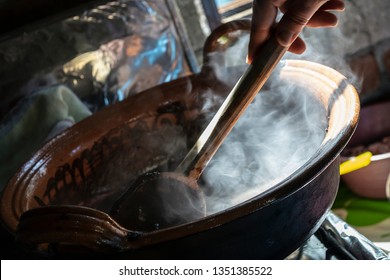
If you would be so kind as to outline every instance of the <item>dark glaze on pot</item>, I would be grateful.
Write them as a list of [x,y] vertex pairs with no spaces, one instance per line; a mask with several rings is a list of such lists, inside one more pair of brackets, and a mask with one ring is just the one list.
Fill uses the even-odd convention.
[[[166,128],[183,130],[187,147],[191,147],[205,122],[199,119],[203,93],[212,88],[215,94],[225,95],[230,88],[216,79],[211,72],[207,71],[168,83],[131,97],[100,112],[74,126],[44,145],[12,178],[2,194],[1,203],[1,218],[4,225],[20,242],[31,248],[43,249],[51,245],[58,249],[56,257],[116,258],[153,259],[159,258],[202,259],[253,259],[277,259],[285,257],[300,245],[320,226],[336,195],[339,181],[339,154],[351,137],[356,126],[359,112],[359,103],[357,93],[341,74],[327,67],[305,61],[287,61],[281,72],[281,78],[297,84],[308,90],[324,108],[329,125],[325,138],[318,151],[307,163],[277,185],[245,202],[226,210],[189,223],[150,232],[144,232],[125,227],[105,213],[107,206],[99,202],[114,194],[89,182],[105,182],[97,171],[115,165],[110,160],[112,151],[128,152],[133,142],[124,136],[135,127],[150,133]],[[175,157],[177,150],[171,150],[167,158],[154,157],[153,153],[147,153],[134,165],[135,176],[148,170],[153,170],[156,165],[169,169],[180,156]],[[57,205],[61,202],[55,199],[55,193],[67,193],[67,199],[65,205]],[[64,184],[59,170],[68,170],[66,182],[72,181],[76,184]],[[107,149],[104,143],[111,143],[113,150]],[[91,192],[97,194],[94,201],[90,196]],[[183,156],[187,152],[179,149]],[[76,256],[70,253],[76,249]],[[93,154],[96,160],[90,159]]]

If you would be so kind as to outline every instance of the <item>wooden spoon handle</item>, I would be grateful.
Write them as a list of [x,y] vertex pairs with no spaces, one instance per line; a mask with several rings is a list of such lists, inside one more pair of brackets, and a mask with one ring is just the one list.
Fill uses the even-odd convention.
[[246,71],[232,90],[209,124],[184,159],[177,168],[176,171],[182,173],[195,179],[199,178],[205,167],[218,149],[235,124],[265,83],[276,66],[287,50],[287,48],[280,46],[277,42],[275,37],[271,36],[267,41]]

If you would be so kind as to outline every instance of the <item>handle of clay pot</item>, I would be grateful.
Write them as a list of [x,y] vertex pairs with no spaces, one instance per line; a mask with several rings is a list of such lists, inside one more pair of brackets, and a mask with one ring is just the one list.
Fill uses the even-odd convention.
[[16,236],[18,242],[31,247],[38,247],[45,244],[71,245],[89,249],[95,252],[109,253],[122,251],[132,246],[137,247],[137,238],[143,234],[139,232],[133,232],[123,228],[108,215],[100,211],[91,208],[78,206],[65,205],[63,206],[48,206],[37,208],[24,212],[21,216],[18,226]]
[[224,36],[228,36],[228,34],[237,31],[250,31],[251,25],[251,20],[245,19],[241,19],[239,20],[235,20],[222,24],[213,30],[206,40],[203,49],[203,61],[206,65],[209,61],[209,54],[218,50],[220,45],[221,45],[218,41]]

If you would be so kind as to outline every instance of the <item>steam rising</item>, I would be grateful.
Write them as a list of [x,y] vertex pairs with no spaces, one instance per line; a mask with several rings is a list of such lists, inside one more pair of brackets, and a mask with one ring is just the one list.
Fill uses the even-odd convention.
[[[207,207],[209,214],[223,210],[253,197],[270,188],[291,174],[307,162],[318,149],[325,136],[327,125],[327,118],[326,113],[322,107],[306,89],[283,83],[278,78],[278,73],[273,73],[267,83],[268,90],[263,89],[236,125],[205,171],[202,178],[208,186]],[[287,52],[285,58],[302,59],[317,62],[331,67],[344,74],[355,87],[359,88],[360,83],[347,64],[343,56],[347,50],[331,48],[333,40],[340,41],[347,41],[338,28],[324,29],[311,29],[302,34],[307,45],[307,49],[302,57]],[[234,47],[227,49],[224,61],[220,59],[221,54],[212,54],[215,58],[213,67],[219,78],[230,84],[238,79],[233,79],[224,69],[221,60],[227,66],[241,65],[245,58],[249,36],[241,36],[235,43]]]
[[291,174],[304,164],[318,149],[324,138],[327,126],[326,115],[324,110],[311,94],[302,88],[290,85],[277,79],[277,74],[272,74],[273,81],[268,81],[269,90],[262,90],[235,126],[204,172],[203,179],[210,189],[207,198],[207,207],[208,213],[214,213],[220,211],[251,198],[276,184]]

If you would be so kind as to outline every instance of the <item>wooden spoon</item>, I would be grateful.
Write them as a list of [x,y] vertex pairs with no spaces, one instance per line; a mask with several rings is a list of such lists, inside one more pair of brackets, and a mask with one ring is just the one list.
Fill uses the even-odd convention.
[[275,37],[271,36],[260,51],[246,71],[229,94],[207,127],[174,172],[148,173],[141,175],[138,179],[118,201],[113,207],[109,215],[121,225],[138,230],[145,231],[186,223],[205,216],[206,210],[203,194],[198,186],[197,181],[207,165],[236,123],[268,79],[274,69],[287,50],[278,44]]

